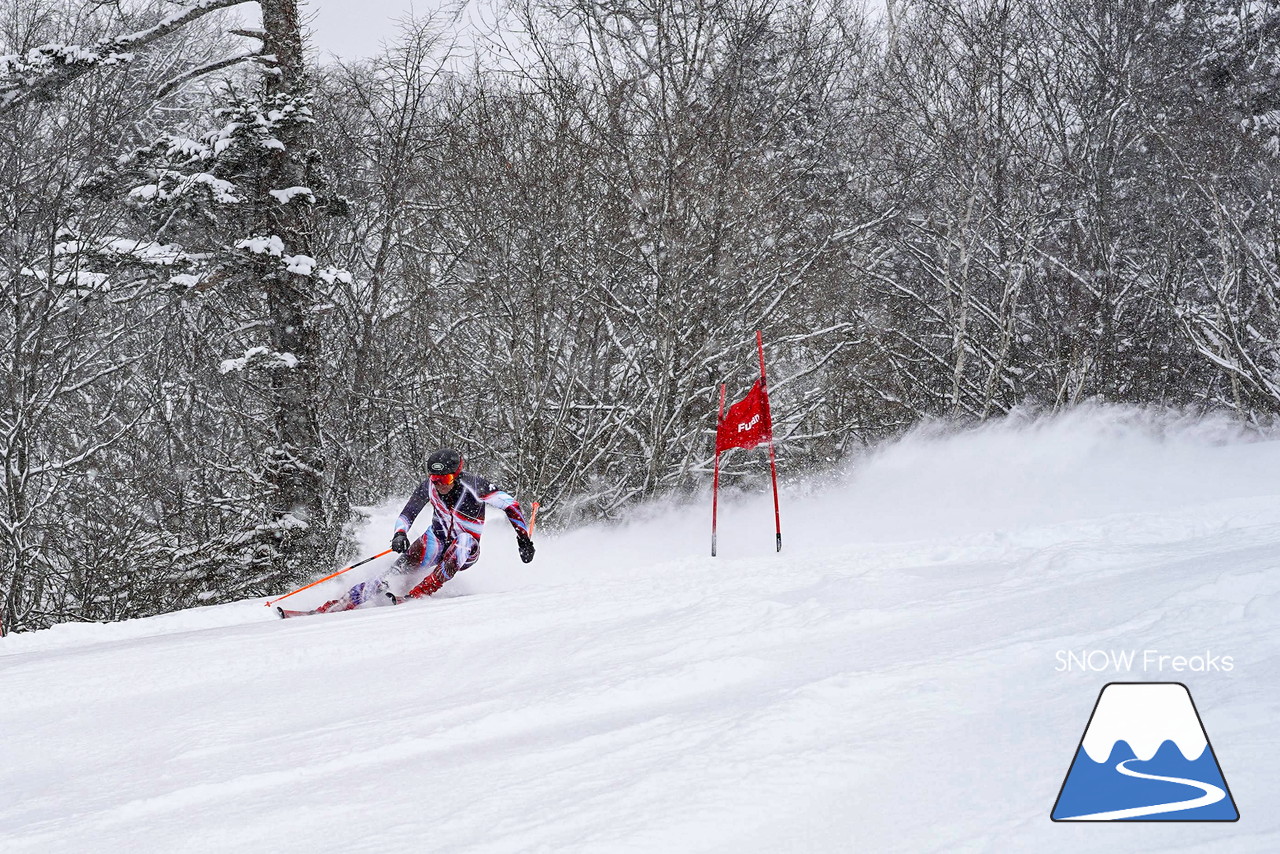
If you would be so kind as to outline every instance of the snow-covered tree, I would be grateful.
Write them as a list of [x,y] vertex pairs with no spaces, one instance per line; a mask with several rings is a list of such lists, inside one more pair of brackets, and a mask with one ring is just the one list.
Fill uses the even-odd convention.
[[242,381],[243,396],[224,414],[252,439],[246,449],[252,456],[238,467],[249,482],[238,509],[243,530],[228,535],[237,548],[234,572],[246,572],[247,589],[267,591],[327,565],[333,559],[342,522],[330,513],[320,426],[325,371],[318,326],[325,288],[350,275],[316,260],[312,246],[313,219],[326,207],[314,141],[311,84],[303,63],[297,6],[292,0],[264,0],[262,40],[265,71],[258,80],[227,85],[224,105],[215,111],[219,126],[195,138],[167,134],[121,161],[117,181],[122,181],[149,236],[179,242],[188,254],[199,257],[185,280],[195,301],[224,315],[223,345],[230,348],[219,361],[219,373]]
[[[118,142],[154,125],[155,92],[181,67],[202,65],[223,47],[215,33],[202,22],[165,38],[165,53],[151,53],[102,75],[89,75],[57,90],[56,99],[19,102],[0,116],[0,345],[7,355],[0,362],[0,499],[0,619],[11,628],[38,626],[54,620],[118,613],[120,608],[165,607],[122,601],[98,585],[78,585],[76,578],[131,575],[138,586],[164,587],[157,573],[169,570],[162,556],[152,561],[147,529],[152,521],[132,486],[140,479],[131,452],[153,415],[163,318],[173,302],[170,281],[189,261],[180,249],[120,232],[120,205],[81,192],[97,171],[113,162]],[[45,44],[101,43],[123,25],[110,8],[86,14],[52,3],[6,8],[0,16],[0,31],[9,49]],[[107,510],[134,520],[119,527],[90,524]],[[137,15],[156,17],[156,9],[142,9]],[[185,109],[181,101],[170,104],[176,115]]]
[[[319,426],[323,378],[316,326],[322,291],[347,275],[320,265],[310,253],[311,228],[319,198],[308,88],[295,3],[264,2],[260,49],[248,53],[264,70],[260,77],[233,76],[225,102],[211,112],[202,74],[236,64],[203,16],[227,3],[199,3],[186,13],[138,12],[87,16],[99,29],[69,28],[53,46],[96,34],[82,51],[26,50],[7,60],[8,87],[2,121],[14,130],[6,161],[10,308],[0,327],[7,347],[24,355],[6,375],[7,508],[4,586],[7,624],[18,627],[65,615],[119,615],[274,589],[332,561],[343,520],[330,515]],[[143,596],[112,567],[131,567],[133,582],[145,579],[151,593]],[[158,135],[121,159],[121,140],[137,145],[149,127]],[[59,33],[20,33],[14,25],[16,47]],[[96,536],[92,566],[85,566],[84,536]],[[125,42],[150,49],[111,58]],[[105,539],[101,531],[114,527],[131,535]],[[105,509],[104,495],[129,484]],[[71,403],[85,416],[68,421]]]

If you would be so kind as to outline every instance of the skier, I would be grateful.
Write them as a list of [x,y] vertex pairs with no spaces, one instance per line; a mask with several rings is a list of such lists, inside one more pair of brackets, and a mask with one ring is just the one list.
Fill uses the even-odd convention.
[[[521,508],[515,498],[480,475],[463,471],[464,457],[453,448],[440,448],[429,457],[427,465],[429,477],[418,486],[402,510],[395,527],[390,547],[401,555],[388,571],[378,578],[355,585],[343,596],[325,603],[310,614],[349,610],[384,597],[393,603],[434,594],[458,572],[469,568],[478,557],[486,504],[503,510],[514,528],[520,557],[524,563],[532,562],[535,550]],[[424,571],[426,576],[402,598],[389,592],[387,580],[392,575],[416,574]],[[421,511],[429,502],[433,511],[431,524],[425,533],[410,543],[407,533]]]

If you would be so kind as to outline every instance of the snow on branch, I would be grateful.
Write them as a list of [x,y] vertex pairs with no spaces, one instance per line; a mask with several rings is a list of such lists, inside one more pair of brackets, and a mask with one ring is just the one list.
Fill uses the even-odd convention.
[[78,240],[67,240],[54,245],[53,252],[54,257],[73,256],[88,253],[116,260],[126,260],[151,266],[171,267],[190,260],[190,256],[175,244],[161,244],[156,242],[122,237],[106,236],[86,245]]
[[236,188],[232,183],[208,173],[197,173],[185,176],[173,170],[159,170],[155,182],[135,187],[129,191],[129,197],[141,201],[166,200],[188,195],[195,187],[207,190],[211,198],[219,204],[237,204],[244,200],[235,194]]
[[281,260],[285,265],[287,271],[297,275],[310,276],[314,270],[317,261],[311,256],[300,254],[298,255],[284,255]]
[[223,360],[219,367],[219,373],[224,374],[242,371],[249,367],[270,369],[281,368],[295,368],[300,361],[294,354],[286,352],[277,352],[266,347],[252,347],[240,358]]
[[242,4],[249,0],[198,0],[193,4],[182,7],[148,28],[113,38],[102,39],[90,45],[47,44],[30,50],[24,54],[0,56],[0,116],[32,99],[50,97],[91,71],[103,67],[131,62],[137,56],[134,52],[176,31],[189,23],[215,11]]
[[301,197],[313,205],[316,200],[314,194],[311,189],[301,186],[294,186],[283,190],[268,190],[269,194],[282,204],[287,205],[296,197]]
[[316,275],[327,284],[331,285],[337,282],[350,285],[354,281],[351,273],[344,269],[332,266],[329,266],[317,271]]
[[283,240],[277,235],[259,236],[239,240],[234,246],[238,249],[243,249],[255,254],[265,254],[278,257],[282,255],[284,250]]

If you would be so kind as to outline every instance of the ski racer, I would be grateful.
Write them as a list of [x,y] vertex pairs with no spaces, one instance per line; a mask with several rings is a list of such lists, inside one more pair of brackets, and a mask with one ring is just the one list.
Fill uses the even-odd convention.
[[[417,598],[432,595],[457,573],[473,565],[478,557],[486,504],[504,511],[515,531],[520,558],[525,564],[532,561],[535,551],[523,513],[516,499],[482,476],[463,470],[464,458],[460,452],[451,448],[440,448],[427,459],[428,477],[416,489],[402,510],[395,527],[391,545],[401,556],[383,576],[353,586],[345,595],[317,608],[318,613],[349,610],[384,597],[396,604],[406,598]],[[393,576],[422,573],[426,576],[401,599],[388,590],[387,578]],[[433,512],[430,527],[410,543],[408,532],[421,511],[430,503]]]

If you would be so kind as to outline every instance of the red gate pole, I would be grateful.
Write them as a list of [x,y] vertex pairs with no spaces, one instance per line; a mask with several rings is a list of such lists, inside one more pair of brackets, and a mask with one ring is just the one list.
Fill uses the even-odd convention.
[[775,453],[772,432],[772,418],[769,403],[767,383],[761,331],[757,329],[757,341],[761,375],[761,382],[765,406],[770,418],[769,445],[769,453],[775,512],[776,542],[776,551],[780,552],[782,544]]
[[716,557],[716,542],[719,470],[720,451],[718,446],[719,434],[723,416],[726,391],[726,384],[721,385],[719,405],[716,426],[716,443],[715,464],[713,480],[712,544],[711,555]]

